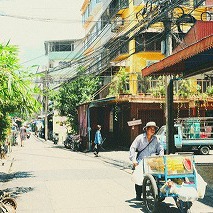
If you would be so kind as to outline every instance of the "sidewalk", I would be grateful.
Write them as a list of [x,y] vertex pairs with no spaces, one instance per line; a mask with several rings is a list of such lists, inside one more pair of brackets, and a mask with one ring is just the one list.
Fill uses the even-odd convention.
[[[129,159],[129,151],[101,151],[100,153],[99,151],[99,156],[98,158],[102,159],[104,162],[112,164],[115,166],[121,167],[121,168],[125,170],[129,173],[132,173],[132,163]],[[93,152],[89,152],[85,154],[93,157],[95,157],[94,156]]]
[[[121,151],[105,150],[101,150],[98,158],[104,160],[104,161],[115,165],[115,166],[119,166],[123,168],[124,169],[131,169],[132,167],[132,163],[129,159],[129,151]],[[213,151],[210,151],[210,155],[194,155],[196,165],[204,165],[213,164]],[[78,152],[92,157],[94,157],[93,151],[89,152]],[[45,139],[37,138],[39,140],[49,143],[53,143],[53,142],[49,140],[45,141],[43,140]],[[58,146],[64,147],[64,145],[60,143]]]

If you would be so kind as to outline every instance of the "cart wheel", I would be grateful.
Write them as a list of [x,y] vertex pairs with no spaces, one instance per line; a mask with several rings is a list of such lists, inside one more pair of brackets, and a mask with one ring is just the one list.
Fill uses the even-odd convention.
[[143,198],[145,206],[148,212],[152,213],[151,212],[155,211],[156,208],[158,203],[158,189],[156,183],[156,182],[153,176],[149,174],[148,174],[144,177],[142,190],[143,194]]

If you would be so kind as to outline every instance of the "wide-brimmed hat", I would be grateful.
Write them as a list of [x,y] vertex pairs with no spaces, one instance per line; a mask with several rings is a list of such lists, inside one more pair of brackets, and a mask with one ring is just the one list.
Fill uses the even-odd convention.
[[155,122],[151,121],[150,122],[149,121],[143,129],[144,130],[148,127],[155,127],[157,131],[159,128],[156,124]]

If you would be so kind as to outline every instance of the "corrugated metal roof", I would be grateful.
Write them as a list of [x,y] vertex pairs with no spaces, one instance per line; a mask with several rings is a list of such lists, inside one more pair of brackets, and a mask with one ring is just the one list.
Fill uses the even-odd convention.
[[180,44],[173,50],[172,54],[176,53],[181,50],[195,43],[196,43],[202,39],[209,36],[213,35],[213,21],[196,21],[195,25],[191,28]]
[[[204,69],[212,68],[213,70],[213,62],[212,58],[213,50],[213,35],[203,39],[198,42],[193,44],[178,52],[154,64],[149,67],[142,69],[142,74],[143,76],[147,76],[152,74],[156,74],[160,75],[165,74],[173,74],[184,73],[184,72],[188,75],[193,75],[193,73],[189,74],[189,70],[192,70],[192,72],[199,72],[199,70]],[[186,60],[189,59],[192,58],[191,60]]]
[[185,74],[185,76],[193,75],[193,73],[189,73],[194,69],[194,73],[202,69],[206,69],[213,68],[212,55],[213,49],[212,51],[213,43],[213,21],[197,21],[195,24],[187,34],[184,39],[182,43],[174,50],[172,55],[154,64],[149,67],[142,69],[142,75],[145,76],[153,74],[161,75],[164,74]]

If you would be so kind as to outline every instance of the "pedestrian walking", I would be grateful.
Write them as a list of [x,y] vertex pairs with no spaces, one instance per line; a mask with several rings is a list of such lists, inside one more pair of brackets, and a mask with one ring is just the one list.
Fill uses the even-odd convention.
[[100,150],[100,146],[102,142],[101,127],[101,125],[97,125],[97,130],[95,134],[95,138],[94,143],[95,143],[95,147],[94,151],[96,151],[94,153],[96,157],[97,157]]
[[35,136],[38,137],[38,127],[35,123]]
[[27,135],[26,127],[24,126],[23,125],[20,129],[20,137],[21,143],[21,147],[23,147],[23,144],[26,139]]
[[[130,147],[130,155],[129,157],[133,164],[133,166],[134,168],[139,165],[139,164],[143,159],[145,157],[153,155],[162,155],[164,154],[164,150],[157,138],[154,134],[158,128],[158,126],[156,126],[156,123],[152,121],[151,121],[146,124],[146,126],[142,129],[146,132],[145,133],[138,135],[133,142]],[[137,201],[142,201],[141,194],[142,196],[142,185],[139,185],[135,184],[136,198]],[[142,166],[141,168],[141,172],[143,173]],[[137,153],[136,155],[136,151],[138,151]]]

